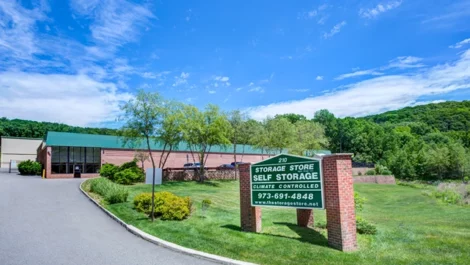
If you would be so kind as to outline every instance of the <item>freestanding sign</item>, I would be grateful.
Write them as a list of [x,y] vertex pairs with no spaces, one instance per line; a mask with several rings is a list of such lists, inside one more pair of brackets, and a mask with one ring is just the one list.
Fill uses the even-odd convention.
[[262,229],[262,206],[275,206],[296,208],[297,225],[301,227],[314,226],[314,209],[326,209],[328,244],[337,249],[344,251],[353,251],[357,249],[356,230],[356,224],[351,154],[335,154],[324,156],[320,159],[282,154],[252,165],[248,163],[239,165],[240,175],[240,226],[242,231],[260,233]]
[[266,206],[289,207],[300,209],[324,209],[323,176],[322,178],[321,162],[319,159],[282,154],[251,165],[250,172],[251,206]]

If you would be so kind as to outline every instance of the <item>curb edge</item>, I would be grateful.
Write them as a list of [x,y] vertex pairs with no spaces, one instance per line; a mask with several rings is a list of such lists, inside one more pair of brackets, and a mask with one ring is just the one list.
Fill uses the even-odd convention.
[[235,265],[256,265],[255,263],[251,263],[232,259],[188,248],[166,241],[154,236],[147,233],[131,225],[129,225],[123,221],[115,215],[103,207],[82,189],[82,184],[86,181],[82,181],[79,186],[80,191],[91,201],[103,211],[110,217],[117,222],[122,226],[129,232],[149,242],[154,244],[171,250],[180,253],[198,258],[212,261],[217,262],[222,264]]

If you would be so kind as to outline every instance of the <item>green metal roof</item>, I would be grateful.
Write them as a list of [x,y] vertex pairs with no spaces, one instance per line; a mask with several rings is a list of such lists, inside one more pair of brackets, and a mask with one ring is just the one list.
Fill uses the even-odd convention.
[[[135,146],[136,145],[125,144],[122,137],[105,135],[85,134],[74,133],[56,132],[51,131],[47,133],[46,140],[46,146],[61,146],[84,147],[109,148],[114,149],[148,149],[144,141]],[[262,150],[253,147],[249,145],[237,145],[237,153],[242,153],[244,149],[244,154],[262,154]],[[233,144],[228,146],[213,146],[209,152],[229,153],[233,153]],[[151,141],[151,149],[156,151],[164,149],[162,144]],[[190,151],[186,143],[180,143],[178,149],[175,151]]]

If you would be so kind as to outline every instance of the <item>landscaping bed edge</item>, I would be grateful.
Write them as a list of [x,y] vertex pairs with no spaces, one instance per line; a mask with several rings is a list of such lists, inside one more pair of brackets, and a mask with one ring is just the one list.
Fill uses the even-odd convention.
[[232,259],[188,248],[172,243],[156,237],[145,232],[131,225],[129,225],[123,221],[115,215],[103,207],[95,200],[84,190],[83,191],[82,184],[86,181],[82,181],[79,186],[80,191],[91,201],[103,211],[110,217],[117,222],[122,226],[128,231],[136,236],[140,237],[145,240],[159,246],[164,247],[173,251],[198,258],[212,261],[217,262],[222,264],[239,265],[256,265],[255,263],[251,263]]

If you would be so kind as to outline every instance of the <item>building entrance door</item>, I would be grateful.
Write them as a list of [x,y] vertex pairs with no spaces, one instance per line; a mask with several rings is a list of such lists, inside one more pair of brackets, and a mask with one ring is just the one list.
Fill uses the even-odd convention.
[[74,178],[81,178],[82,165],[75,164],[74,167]]

